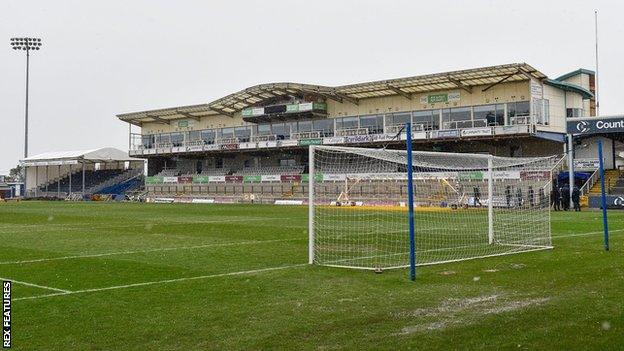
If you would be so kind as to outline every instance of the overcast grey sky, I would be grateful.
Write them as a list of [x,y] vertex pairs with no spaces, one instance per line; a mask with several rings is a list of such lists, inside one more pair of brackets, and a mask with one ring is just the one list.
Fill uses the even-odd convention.
[[111,146],[127,150],[128,126],[115,118],[118,113],[207,102],[255,84],[280,81],[336,85],[516,62],[527,62],[552,78],[578,68],[594,69],[594,43],[593,10],[599,9],[601,114],[624,113],[620,86],[624,80],[623,53],[624,23],[621,19],[624,7],[621,1],[394,1],[330,0],[301,1],[293,0],[273,1],[109,0],[105,1],[33,0],[1,0],[0,8],[0,175],[17,164],[23,153],[23,137],[25,61],[24,53],[10,49],[9,39],[14,36],[34,36],[43,38],[43,49],[31,55],[30,135],[30,154]]

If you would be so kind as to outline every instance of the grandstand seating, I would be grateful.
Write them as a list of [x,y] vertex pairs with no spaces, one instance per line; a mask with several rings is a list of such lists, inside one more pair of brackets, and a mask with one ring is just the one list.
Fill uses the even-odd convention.
[[305,168],[304,166],[261,166],[259,167],[251,167],[245,168],[235,171],[234,175],[271,175],[275,174],[279,175],[302,174]]
[[138,176],[126,180],[119,183],[108,186],[97,192],[101,194],[118,195],[122,195],[127,192],[137,190],[144,185],[142,177]]
[[[125,181],[141,172],[141,170],[133,169],[128,170],[118,169],[108,169],[106,170],[86,170],[84,187],[86,193],[97,193],[103,188],[116,185]],[[72,173],[71,190],[70,192],[70,187],[69,174],[59,180],[55,179],[51,180],[46,184],[41,185],[37,190],[42,194],[46,193],[46,185],[48,195],[53,195],[60,192],[63,196],[71,192],[74,193],[82,192],[83,187],[82,180],[82,171],[80,170]]]

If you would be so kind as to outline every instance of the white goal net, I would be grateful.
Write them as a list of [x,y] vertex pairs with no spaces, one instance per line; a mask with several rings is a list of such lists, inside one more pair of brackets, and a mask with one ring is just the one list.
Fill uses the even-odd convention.
[[[495,157],[487,155],[414,151],[413,156],[414,229],[416,246],[415,254],[417,266],[552,248],[550,224],[550,193],[553,166],[559,161],[556,157],[522,158]],[[326,146],[312,146],[310,150],[310,190],[309,207],[310,263],[333,266],[367,269],[385,269],[409,266],[409,246],[407,164],[406,151]]]

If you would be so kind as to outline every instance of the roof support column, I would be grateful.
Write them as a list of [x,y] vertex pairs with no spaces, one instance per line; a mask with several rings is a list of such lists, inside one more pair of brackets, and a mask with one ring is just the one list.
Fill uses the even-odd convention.
[[68,190],[70,197],[72,194],[72,166],[73,165],[69,164],[69,192]]
[[39,167],[37,166],[35,166],[35,197],[39,196],[38,195],[38,171]]
[[46,192],[46,197],[47,195],[48,190],[49,174],[49,167],[50,166],[46,165],[46,184],[45,188]]
[[85,192],[85,163],[83,159],[82,164],[82,192],[84,198]]
[[61,177],[60,179],[61,170],[61,166],[59,163],[58,168],[57,186],[57,198],[60,198],[60,183]]

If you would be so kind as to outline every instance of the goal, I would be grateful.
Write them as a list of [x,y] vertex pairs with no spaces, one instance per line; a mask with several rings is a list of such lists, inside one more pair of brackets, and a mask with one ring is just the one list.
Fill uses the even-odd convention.
[[[552,248],[550,222],[550,196],[552,171],[558,160],[554,157],[520,158],[497,157],[489,155],[413,151],[412,156],[413,210],[416,265],[427,265]],[[410,266],[410,246],[408,182],[408,159],[406,151],[332,146],[310,146],[309,205],[309,264],[378,270]]]

